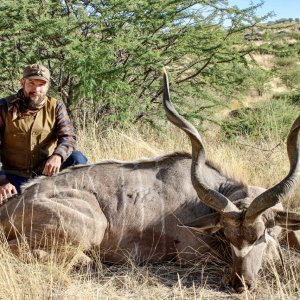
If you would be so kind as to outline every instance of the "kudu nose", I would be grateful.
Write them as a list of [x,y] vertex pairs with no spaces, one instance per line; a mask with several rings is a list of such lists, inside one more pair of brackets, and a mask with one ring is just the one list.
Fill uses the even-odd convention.
[[232,281],[232,285],[234,289],[237,293],[241,293],[247,290],[249,291],[253,291],[255,288],[255,282],[252,280],[246,280],[246,279],[235,276],[233,280]]

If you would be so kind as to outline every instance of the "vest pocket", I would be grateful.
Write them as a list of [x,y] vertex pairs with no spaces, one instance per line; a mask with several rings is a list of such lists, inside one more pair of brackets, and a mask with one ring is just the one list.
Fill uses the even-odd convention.
[[9,136],[5,136],[4,143],[5,141],[5,148],[1,150],[1,160],[5,169],[19,169],[23,170],[28,168],[29,153],[26,150],[29,143],[29,135],[25,133],[21,132],[14,132]]

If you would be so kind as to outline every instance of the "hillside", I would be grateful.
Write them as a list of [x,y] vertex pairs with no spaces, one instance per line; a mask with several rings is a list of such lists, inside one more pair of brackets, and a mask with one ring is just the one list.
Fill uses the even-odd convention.
[[[294,119],[299,114],[300,92],[300,23],[296,20],[284,20],[258,26],[245,34],[244,38],[252,41],[257,50],[246,58],[253,63],[252,68],[254,72],[247,89],[246,89],[230,102],[227,108],[220,113],[217,113],[221,126],[225,131],[225,137],[243,137],[256,140],[260,138],[272,140],[276,137],[277,142],[283,141],[286,136],[289,126]],[[266,124],[266,119],[273,119],[270,124]],[[278,131],[280,127],[284,129],[279,134]],[[274,124],[277,124],[272,134]]]

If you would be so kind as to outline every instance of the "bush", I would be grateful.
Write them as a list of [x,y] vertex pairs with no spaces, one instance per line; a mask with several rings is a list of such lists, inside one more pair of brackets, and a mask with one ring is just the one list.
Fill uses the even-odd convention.
[[281,67],[291,67],[296,65],[296,63],[297,59],[294,57],[277,57],[275,62],[276,66]]
[[270,87],[268,83],[271,78],[272,74],[265,70],[260,68],[253,68],[251,72],[251,77],[249,77],[249,82],[250,80],[251,85],[257,92],[259,96],[261,96],[267,91],[271,88]]
[[289,57],[294,56],[294,58],[297,54],[297,50],[296,47],[289,47],[286,42],[285,44],[281,39],[279,42],[275,42],[273,45],[273,48],[274,52],[273,52],[276,57],[281,57],[281,58],[285,57]]
[[300,84],[300,68],[298,67],[294,68],[289,68],[282,71],[280,76],[283,82],[287,87],[292,89],[299,88]]
[[258,105],[254,108],[244,108],[237,111],[233,114],[231,112],[231,117],[224,122],[221,127],[221,132],[222,138],[227,140],[236,138],[239,136],[244,136],[255,141],[260,140],[268,140],[266,141],[274,140],[279,142],[284,141],[291,125],[299,113],[299,109],[297,107],[289,97],[285,96],[276,99],[274,98],[268,101]]
[[290,92],[287,96],[288,98],[291,102],[292,103],[296,105],[299,105],[300,103],[300,89],[296,90],[292,92]]

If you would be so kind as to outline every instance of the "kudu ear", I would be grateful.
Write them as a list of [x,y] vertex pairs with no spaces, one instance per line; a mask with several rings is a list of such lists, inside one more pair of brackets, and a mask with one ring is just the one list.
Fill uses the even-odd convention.
[[179,227],[186,227],[197,231],[203,233],[207,234],[211,234],[216,232],[221,229],[220,217],[220,213],[216,212],[215,212],[196,219],[192,222],[181,226]]
[[276,225],[286,229],[289,230],[295,231],[296,230],[300,230],[300,215],[299,213],[284,211],[277,211],[274,213],[274,217],[275,223]]

